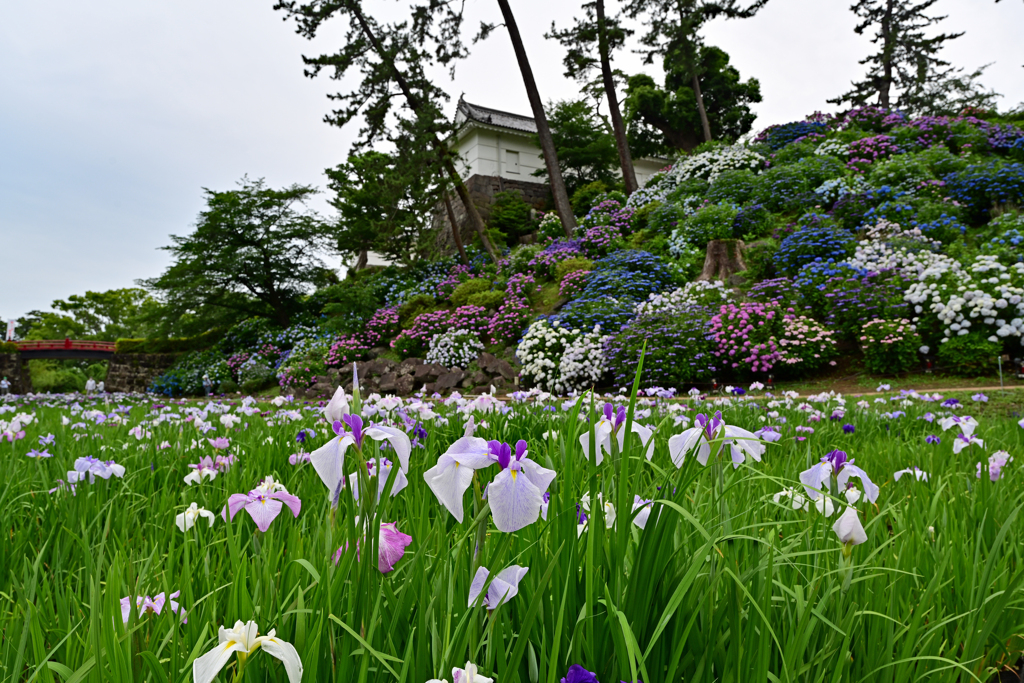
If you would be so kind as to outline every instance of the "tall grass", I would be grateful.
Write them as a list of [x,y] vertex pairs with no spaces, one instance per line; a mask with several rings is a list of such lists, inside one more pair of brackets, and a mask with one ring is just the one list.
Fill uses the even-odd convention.
[[[691,456],[679,470],[671,464],[666,445],[679,407],[636,397],[634,388],[627,417],[656,427],[654,459],[647,461],[633,435],[599,466],[583,457],[579,438],[597,418],[602,403],[583,398],[564,411],[561,401],[512,404],[512,411],[480,414],[478,436],[510,442],[527,439],[532,459],[556,471],[547,518],[510,535],[495,530],[481,492],[493,473],[478,472],[461,525],[439,504],[421,476],[463,431],[463,416],[435,401],[447,424],[428,420],[425,448],[413,450],[408,489],[375,503],[366,495],[358,505],[346,491],[335,511],[311,465],[289,465],[299,428],[314,426],[317,446],[331,433],[313,409],[293,423],[274,408],[229,431],[219,425],[208,436],[228,434],[240,461],[232,470],[196,487],[182,484],[188,465],[211,451],[190,422],[149,425],[152,437],[137,441],[127,429],[156,415],[150,400],[137,400],[123,425],[62,426],[64,403],[13,404],[38,415],[25,440],[0,444],[4,473],[0,487],[0,676],[8,681],[191,681],[191,661],[215,645],[218,626],[251,619],[297,647],[308,681],[423,683],[471,660],[499,682],[557,683],[573,662],[597,673],[600,681],[981,681],[1020,655],[1024,620],[1021,428],[1009,417],[993,414],[979,418],[986,448],[971,447],[954,457],[947,431],[941,445],[926,445],[923,436],[940,428],[918,417],[941,406],[914,400],[895,420],[850,403],[843,421],[828,420],[835,398],[813,403],[825,416],[806,441],[795,441],[792,425],[808,423],[798,400],[782,400],[772,408],[788,419],[786,438],[770,446],[761,464],[749,460],[737,469],[715,458],[704,468]],[[876,506],[860,505],[868,539],[845,559],[828,517],[774,503],[771,497],[832,448],[843,448],[883,487]],[[298,519],[285,511],[261,534],[246,514],[181,533],[173,519],[192,502],[219,513],[231,493],[245,492],[271,474],[304,502]],[[469,584],[478,565],[496,572],[513,563],[530,568],[516,597],[492,612],[468,605]],[[355,517],[397,523],[414,540],[394,572],[378,572],[373,531],[366,542]],[[124,478],[79,485],[76,495],[46,493],[79,456],[116,460],[128,469]],[[122,624],[120,598],[177,591],[188,616],[136,614]],[[726,421],[754,431],[769,408],[765,397],[704,404],[689,411],[722,409]],[[618,520],[608,529],[596,504],[586,530],[577,535],[577,504],[586,492],[615,504]],[[976,463],[1001,447],[1017,457],[997,483],[975,477]],[[284,681],[281,663],[266,655],[248,660],[245,681]],[[630,522],[634,493],[656,501],[644,531]],[[57,436],[50,460],[25,457],[41,433]],[[930,473],[929,481],[892,480],[892,472],[915,464]],[[356,471],[360,458],[350,451],[345,470]],[[221,680],[235,680],[236,664],[230,664]],[[855,424],[856,434],[843,434],[842,422]]]

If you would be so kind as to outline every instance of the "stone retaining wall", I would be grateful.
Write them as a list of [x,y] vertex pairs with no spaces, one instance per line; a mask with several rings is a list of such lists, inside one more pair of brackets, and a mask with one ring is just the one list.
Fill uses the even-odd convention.
[[[384,358],[358,363],[360,391],[363,397],[373,393],[407,396],[421,390],[429,395],[435,392],[450,393],[456,390],[471,394],[489,393],[492,386],[498,395],[514,391],[517,386],[518,371],[508,362],[489,353],[482,353],[475,362],[479,369],[469,372],[459,368],[448,368],[416,358],[411,358],[398,362]],[[337,369],[330,369],[328,378],[304,392],[294,392],[310,399],[329,399],[338,386],[343,386],[348,393],[352,390],[352,365]]]
[[107,392],[145,392],[153,380],[172,366],[180,354],[115,354],[109,363],[105,386]]
[[0,353],[0,378],[6,377],[11,384],[11,393],[27,393],[30,388],[28,384],[30,380],[28,376],[27,366],[24,367],[19,353]]
[[[470,176],[465,182],[473,202],[477,207],[486,224],[490,214],[490,208],[497,193],[504,191],[514,191],[520,194],[526,203],[537,210],[546,210],[552,203],[550,187],[546,183],[515,180],[494,176],[477,175]],[[433,214],[433,226],[436,237],[436,246],[439,253],[446,256],[455,255],[456,249],[452,233],[452,227],[443,203],[435,207]],[[464,244],[468,244],[474,239],[475,231],[469,221],[465,208],[457,194],[452,191],[451,202],[456,221]]]

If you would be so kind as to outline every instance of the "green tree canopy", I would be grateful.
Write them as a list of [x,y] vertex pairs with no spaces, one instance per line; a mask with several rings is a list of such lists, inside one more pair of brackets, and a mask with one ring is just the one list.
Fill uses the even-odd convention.
[[83,295],[73,295],[67,298],[53,301],[51,305],[54,311],[31,311],[20,319],[17,333],[24,339],[59,339],[69,336],[74,338],[113,341],[119,338],[145,336],[151,329],[146,319],[155,312],[159,305],[145,290],[138,288],[125,288],[98,292],[88,291]]
[[[693,75],[684,59],[676,59],[673,52],[665,57],[665,87],[658,88],[653,78],[644,74],[635,75],[629,79],[624,105],[629,123],[632,149],[640,156],[664,154],[672,150],[690,151],[703,142],[702,127],[693,85]],[[716,139],[732,141],[749,132],[756,117],[749,105],[762,101],[758,79],[751,78],[743,82],[737,69],[731,65],[729,55],[719,48],[712,46],[700,46],[698,53],[698,69],[705,108]]]
[[[561,101],[549,105],[548,117],[557,153],[560,168],[570,197],[579,187],[597,180],[613,183],[613,168],[619,163],[613,135],[603,120],[599,117],[591,104],[585,100]],[[542,176],[546,173],[539,169],[534,175]]]
[[237,190],[217,191],[204,189],[208,209],[200,213],[194,233],[186,236],[170,236],[173,244],[162,248],[172,254],[174,262],[162,275],[139,283],[155,292],[166,306],[166,315],[193,320],[193,327],[212,326],[249,317],[266,317],[285,328],[294,315],[302,310],[301,297],[311,290],[337,280],[335,274],[326,267],[321,257],[334,245],[330,227],[315,213],[305,208],[305,202],[318,191],[310,186],[293,185],[282,189],[268,188],[262,179],[253,181],[243,177]]
[[[357,255],[362,251],[373,251],[395,262],[406,264],[411,262],[423,230],[428,227],[431,211],[439,199],[437,179],[441,177],[436,154],[429,151],[422,160],[410,150],[410,154],[389,154],[377,151],[369,151],[349,156],[347,162],[325,172],[329,179],[328,187],[334,194],[330,202],[338,212],[338,224],[335,233],[337,251],[347,255]],[[437,172],[429,172],[432,165]]]

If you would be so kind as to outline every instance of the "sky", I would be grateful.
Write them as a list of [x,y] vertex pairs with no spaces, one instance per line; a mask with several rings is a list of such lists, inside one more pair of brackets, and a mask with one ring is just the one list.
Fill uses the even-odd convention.
[[[188,234],[203,206],[203,188],[227,190],[246,174],[278,187],[295,183],[325,186],[323,170],[343,162],[358,127],[339,129],[322,122],[332,106],[325,96],[346,86],[326,78],[304,77],[301,56],[319,54],[341,43],[345,26],[337,22],[312,42],[298,36],[269,0],[179,0],[157,3],[130,0],[51,0],[45,3],[0,3],[0,181],[0,319],[13,318],[72,294],[133,286],[134,280],[159,275],[169,264],[167,236]],[[764,101],[756,107],[755,129],[799,119],[816,110],[832,110],[825,100],[842,92],[863,70],[857,62],[872,49],[867,37],[856,36],[848,0],[773,0],[752,20],[712,22],[705,32],[706,42],[727,50],[744,78],[758,77]],[[970,70],[992,62],[982,82],[1003,95],[1001,109],[1024,102],[1024,54],[1018,28],[1024,25],[1024,1],[940,0],[934,9],[949,16],[940,30],[966,32],[946,49],[943,57]],[[500,30],[474,48],[446,86],[452,112],[459,96],[478,104],[528,115],[530,108],[507,34]],[[562,47],[542,37],[554,21],[562,29],[580,12],[578,0],[514,0],[513,7],[544,100],[576,98],[580,89],[562,75]],[[469,26],[501,20],[496,3],[491,0],[465,0]],[[617,69],[660,75],[636,54],[624,52],[616,58]],[[371,11],[396,14],[404,1],[366,0]],[[322,194],[313,207],[327,212]]]

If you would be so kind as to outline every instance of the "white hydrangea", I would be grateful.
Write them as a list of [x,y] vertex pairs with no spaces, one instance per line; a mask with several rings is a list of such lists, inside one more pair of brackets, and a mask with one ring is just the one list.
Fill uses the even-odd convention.
[[436,334],[432,337],[426,357],[426,361],[450,368],[456,367],[464,369],[471,363],[477,360],[484,347],[477,335],[466,329],[456,329]]
[[712,182],[722,173],[729,170],[749,169],[756,172],[764,167],[764,157],[740,143],[727,147],[720,147],[694,155],[681,156],[674,166],[666,174],[665,180],[673,186],[690,179],[699,178]]
[[828,155],[840,157],[845,159],[848,155],[848,151],[849,145],[838,139],[831,139],[823,142],[816,148],[815,153],[819,155]]
[[834,202],[846,195],[859,193],[867,190],[869,186],[865,180],[860,176],[851,176],[827,180],[814,191],[817,196],[823,201],[828,202]]
[[522,366],[521,375],[525,383],[558,394],[564,394],[589,388],[598,382],[606,369],[603,348],[606,337],[601,334],[599,325],[591,332],[585,333],[578,329],[568,329],[556,321],[552,323],[544,318],[531,324],[515,352]]
[[980,254],[969,267],[965,268],[955,261],[937,262],[919,274],[918,281],[910,287],[904,297],[913,307],[919,318],[934,315],[943,329],[943,343],[955,336],[963,336],[975,329],[990,333],[986,338],[995,342],[1011,337],[1020,338],[1024,344],[1024,264],[1018,263],[1008,267],[999,263],[996,256]]
[[671,292],[649,295],[648,300],[637,305],[635,310],[638,317],[649,316],[660,313],[670,313],[681,312],[694,306],[709,305],[718,305],[733,300],[732,290],[728,289],[723,281],[715,281],[697,281],[689,283]]

